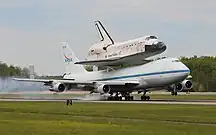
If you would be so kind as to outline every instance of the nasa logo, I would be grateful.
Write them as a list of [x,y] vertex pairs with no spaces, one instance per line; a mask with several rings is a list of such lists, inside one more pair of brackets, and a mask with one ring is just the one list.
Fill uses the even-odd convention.
[[65,59],[65,62],[69,62],[68,63],[73,61],[72,57],[70,56],[68,56],[64,55]]
[[72,58],[65,58],[65,62],[69,62],[68,63],[73,61]]

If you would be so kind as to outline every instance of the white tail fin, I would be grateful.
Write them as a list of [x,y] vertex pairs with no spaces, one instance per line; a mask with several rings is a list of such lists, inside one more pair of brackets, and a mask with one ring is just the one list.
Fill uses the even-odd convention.
[[62,42],[61,44],[63,56],[66,69],[65,74],[76,74],[85,73],[88,71],[82,66],[84,65],[74,64],[74,63],[79,61],[77,57],[76,57],[74,53],[69,46],[67,42]]
[[114,41],[113,40],[105,28],[100,21],[95,21],[95,23],[96,29],[99,35],[100,41],[105,43],[109,45],[114,44]]

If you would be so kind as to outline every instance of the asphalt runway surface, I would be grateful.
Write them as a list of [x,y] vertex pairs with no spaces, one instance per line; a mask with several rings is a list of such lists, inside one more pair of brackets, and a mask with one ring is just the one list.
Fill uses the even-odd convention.
[[[135,96],[135,100],[133,101],[124,101],[126,100],[118,101],[109,101],[99,95],[95,95],[77,96],[72,98],[60,97],[57,98],[53,97],[45,96],[41,96],[43,95],[41,92],[38,96],[38,92],[35,92],[36,95],[33,94],[29,95],[24,95],[27,93],[17,93],[20,94],[20,97],[7,97],[0,99],[0,101],[32,101],[36,102],[39,101],[60,102],[66,102],[67,99],[72,99],[74,103],[79,102],[88,103],[86,102],[97,103],[125,103],[144,104],[182,104],[201,105],[216,105],[216,100],[193,100],[175,99],[152,99],[149,101],[141,101],[140,98],[139,98]],[[48,93],[50,93],[51,92],[47,92],[44,94]],[[80,93],[80,91],[76,92],[79,93]],[[206,93],[201,93],[204,94]]]
[[[197,105],[216,105],[216,100],[170,100],[162,99],[146,101],[135,100],[133,101],[123,101],[125,100],[120,101],[116,101],[100,100],[84,100],[76,99],[72,99],[74,103],[78,102],[87,103],[125,103],[142,104],[180,104]],[[48,99],[32,98],[6,98],[4,99],[0,99],[0,101],[31,101],[36,102],[40,101],[55,102],[66,102],[67,99]]]

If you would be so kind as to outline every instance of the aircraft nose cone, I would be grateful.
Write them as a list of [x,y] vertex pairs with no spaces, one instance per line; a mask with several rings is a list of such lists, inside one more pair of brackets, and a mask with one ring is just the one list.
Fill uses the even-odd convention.
[[150,52],[159,52],[157,51],[161,52],[162,50],[162,52],[166,50],[167,48],[167,47],[163,42],[159,41],[156,41],[151,44],[153,45],[146,45],[146,50]]
[[164,42],[159,41],[155,41],[152,45],[156,46],[158,48],[163,48],[167,46],[163,43]]

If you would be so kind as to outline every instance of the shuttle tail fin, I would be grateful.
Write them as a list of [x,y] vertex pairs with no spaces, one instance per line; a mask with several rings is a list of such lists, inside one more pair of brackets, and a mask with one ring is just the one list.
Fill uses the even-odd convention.
[[107,31],[103,25],[98,19],[97,21],[95,21],[96,30],[97,30],[99,37],[101,42],[105,42],[105,44],[112,45],[110,44],[114,44],[114,42],[112,38]]
[[74,63],[79,61],[77,57],[76,57],[74,53],[69,46],[67,42],[62,42],[61,44],[63,56],[65,66],[66,70],[65,68],[65,74],[73,74],[86,73],[87,71],[84,67],[83,65],[75,64]]

